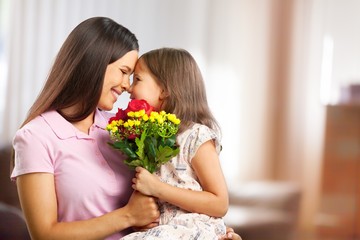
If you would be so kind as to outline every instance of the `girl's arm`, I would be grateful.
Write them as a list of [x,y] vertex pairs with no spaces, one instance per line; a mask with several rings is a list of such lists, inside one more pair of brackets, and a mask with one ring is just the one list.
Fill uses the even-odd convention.
[[54,184],[54,175],[47,173],[31,173],[17,177],[17,184],[20,201],[32,239],[103,239],[107,236],[113,234],[131,226],[140,226],[148,224],[159,216],[156,203],[153,199],[143,195],[138,192],[134,192],[130,199],[128,204],[124,207],[99,217],[83,221],[69,222],[57,222],[57,202]]
[[213,140],[209,140],[200,146],[193,159],[192,160],[192,166],[198,178],[203,189],[203,191],[196,191],[175,187],[165,183],[161,182],[157,176],[151,174],[143,168],[139,167],[136,168],[136,178],[133,179],[133,188],[147,195],[150,195],[177,206],[190,212],[201,213],[216,217],[223,217],[226,213],[228,209],[228,196],[227,187]]

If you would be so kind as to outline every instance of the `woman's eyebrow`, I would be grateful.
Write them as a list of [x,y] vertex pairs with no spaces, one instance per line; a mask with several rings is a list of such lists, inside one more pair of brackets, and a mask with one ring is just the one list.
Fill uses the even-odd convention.
[[133,70],[129,67],[125,65],[121,65],[120,68],[126,68],[126,69],[130,74],[132,71]]

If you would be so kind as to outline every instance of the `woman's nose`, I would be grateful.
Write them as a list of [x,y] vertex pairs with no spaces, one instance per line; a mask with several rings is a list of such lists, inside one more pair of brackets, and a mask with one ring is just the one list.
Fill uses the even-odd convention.
[[125,91],[129,91],[128,90],[130,86],[130,79],[129,78],[125,78],[125,80],[124,78],[121,84],[121,86]]
[[131,94],[132,92],[133,87],[132,86],[134,85],[131,84],[127,90],[127,92]]

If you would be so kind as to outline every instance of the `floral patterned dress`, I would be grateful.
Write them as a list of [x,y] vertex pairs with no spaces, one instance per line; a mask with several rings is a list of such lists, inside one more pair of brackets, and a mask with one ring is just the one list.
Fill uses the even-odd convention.
[[[219,236],[224,235],[226,231],[226,228],[222,218],[214,218],[207,215],[195,213],[190,213],[178,207],[168,203],[160,201],[159,204],[161,213],[159,226],[144,232],[135,232],[122,238],[122,240],[139,239],[148,239],[146,240],[159,239],[165,240],[174,239],[217,240]],[[207,141],[212,139],[216,145],[216,149],[219,155],[221,147],[219,140],[215,132],[206,126],[198,124],[194,124],[191,128],[178,135],[177,140],[180,147],[180,153],[175,157],[161,167],[155,174],[159,176],[162,181],[176,187],[190,189],[194,191],[202,191],[202,188],[191,166],[191,161],[200,146]]]

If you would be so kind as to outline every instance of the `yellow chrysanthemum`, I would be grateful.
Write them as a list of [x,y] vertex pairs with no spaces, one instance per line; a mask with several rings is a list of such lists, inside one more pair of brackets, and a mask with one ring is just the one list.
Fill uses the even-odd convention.
[[127,119],[128,126],[130,127],[134,126],[135,123],[134,120],[129,119],[128,121]]
[[157,116],[159,117],[156,117],[157,122],[160,124],[161,124],[165,121],[164,120],[161,116]]
[[151,112],[150,117],[154,117],[154,118],[160,114],[157,112],[153,112],[155,111]]
[[140,117],[144,115],[145,114],[145,110],[143,109],[139,111]]
[[115,126],[111,128],[111,131],[112,133],[116,133],[118,131],[118,127]]

